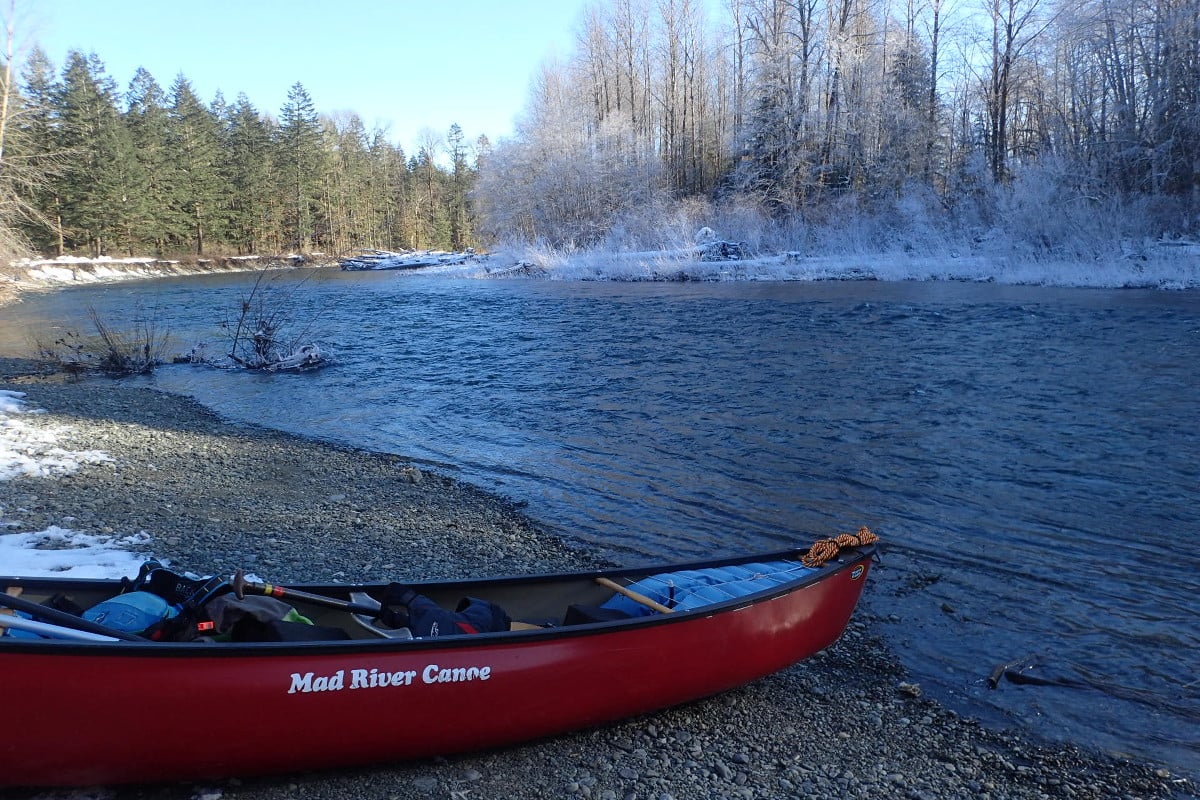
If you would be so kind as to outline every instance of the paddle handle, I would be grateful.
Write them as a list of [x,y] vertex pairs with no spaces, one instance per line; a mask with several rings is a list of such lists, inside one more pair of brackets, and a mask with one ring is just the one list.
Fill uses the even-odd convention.
[[607,578],[601,577],[596,577],[595,582],[620,594],[638,603],[661,613],[673,613],[674,610],[646,596],[619,584]]
[[271,584],[255,583],[246,580],[243,571],[239,569],[235,574],[231,584],[237,597],[241,600],[247,592],[282,599],[300,600],[325,607],[338,609],[350,612],[374,615],[380,611],[380,604],[372,600],[370,604],[347,601]]

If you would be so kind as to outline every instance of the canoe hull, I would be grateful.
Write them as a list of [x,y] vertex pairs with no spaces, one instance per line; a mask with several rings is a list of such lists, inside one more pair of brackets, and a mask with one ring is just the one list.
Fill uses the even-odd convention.
[[778,594],[704,614],[658,615],[633,624],[609,624],[390,644],[386,641],[309,647],[276,644],[237,648],[201,645],[75,644],[0,653],[0,671],[5,677],[4,711],[21,733],[0,739],[0,786],[103,785],[286,772],[405,760],[487,748],[608,722],[717,693],[780,670],[832,644],[841,635],[860,596],[873,550],[855,551],[817,579]]

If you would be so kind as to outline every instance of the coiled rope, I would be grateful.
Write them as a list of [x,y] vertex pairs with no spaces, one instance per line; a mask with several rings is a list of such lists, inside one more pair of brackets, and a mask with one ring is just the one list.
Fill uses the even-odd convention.
[[838,555],[841,549],[872,544],[879,541],[879,537],[864,525],[854,534],[841,534],[833,538],[822,539],[815,542],[801,558],[802,564],[807,567],[818,567]]

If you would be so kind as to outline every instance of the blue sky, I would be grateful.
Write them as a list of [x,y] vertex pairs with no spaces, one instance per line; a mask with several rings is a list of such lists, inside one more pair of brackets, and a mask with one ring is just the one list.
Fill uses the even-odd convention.
[[302,83],[321,112],[356,111],[369,129],[387,126],[393,140],[410,150],[425,127],[443,135],[457,121],[470,142],[483,133],[493,140],[512,133],[512,121],[524,105],[530,80],[545,58],[569,54],[585,0],[17,0],[17,46],[37,41],[60,70],[70,49],[96,53],[123,92],[139,66],[148,69],[166,90],[181,71],[207,103],[219,88],[230,102],[242,91],[260,111],[276,115],[295,81]]

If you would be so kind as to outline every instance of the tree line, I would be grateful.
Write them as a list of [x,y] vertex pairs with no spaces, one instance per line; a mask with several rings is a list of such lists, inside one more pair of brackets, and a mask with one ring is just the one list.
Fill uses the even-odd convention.
[[[380,130],[368,131],[359,117],[350,113],[336,119],[318,114],[313,100],[299,82],[292,86],[276,118],[259,111],[243,93],[229,104],[220,93],[206,104],[182,73],[165,89],[146,69],[139,69],[122,92],[97,55],[71,51],[60,71],[36,46],[15,76],[11,51],[5,63],[0,135],[0,223],[8,228],[9,250],[15,252],[23,240],[46,254],[197,256],[294,252],[343,254],[360,248],[461,249],[475,243],[468,198],[474,171],[472,152],[457,124],[443,138],[430,133],[410,157]],[[488,147],[483,138],[474,147]]]
[[585,9],[572,53],[539,69],[514,134],[492,147],[483,137],[469,146],[457,125],[407,154],[353,115],[323,118],[302,86],[295,84],[277,118],[260,112],[244,95],[203,103],[182,74],[166,91],[143,69],[121,93],[96,56],[72,52],[60,72],[36,49],[15,78],[11,50],[4,62],[0,130],[0,233],[17,230],[43,252],[176,253],[344,252],[363,247],[449,248],[525,241],[553,248],[672,246],[705,224],[754,244],[790,248],[837,243],[863,248],[929,249],[1010,236],[1036,256],[1086,258],[1121,240],[1197,233],[1200,216],[1200,0],[719,0],[597,0]]
[[567,245],[649,243],[680,218],[693,222],[722,212],[730,227],[781,226],[794,234],[806,225],[843,224],[850,218],[967,226],[976,229],[1030,227],[1051,238],[1098,215],[1123,222],[1138,219],[1146,235],[1197,231],[1200,200],[1200,0],[724,0],[713,20],[704,0],[607,0],[589,6],[569,57],[546,64],[535,80],[518,134],[497,146],[477,188],[480,227],[488,233]]

